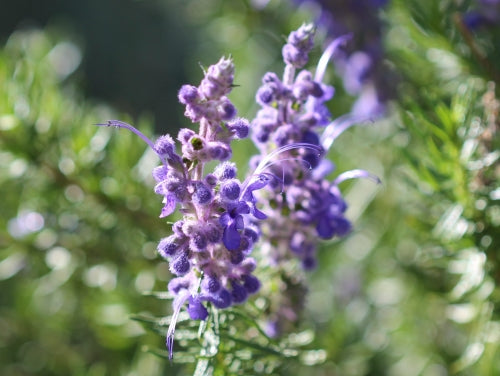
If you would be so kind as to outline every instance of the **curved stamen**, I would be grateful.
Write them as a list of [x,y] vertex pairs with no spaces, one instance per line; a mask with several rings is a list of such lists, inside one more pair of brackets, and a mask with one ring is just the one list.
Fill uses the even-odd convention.
[[117,120],[107,120],[109,121],[105,124],[100,123],[95,125],[100,126],[105,126],[109,127],[113,126],[119,128],[123,128],[127,129],[131,131],[135,134],[137,135],[150,146],[150,147],[158,156],[164,165],[167,166],[167,162],[166,161],[161,155],[157,153],[155,149],[154,144],[150,139],[141,132],[131,125],[127,123]]
[[322,147],[308,143],[293,143],[291,144],[285,145],[281,147],[274,150],[265,157],[259,164],[255,170],[252,175],[259,175],[265,170],[279,161],[272,161],[272,159],[280,154],[290,150],[296,149],[303,148],[314,150],[320,154],[323,152]]
[[175,329],[179,314],[182,307],[188,299],[191,294],[188,290],[183,290],[185,291],[176,296],[172,304],[173,308],[173,312],[170,323],[167,333],[166,340],[166,344],[169,354],[169,359],[172,360],[173,358],[173,348]]
[[322,134],[320,143],[323,147],[326,153],[328,151],[337,137],[350,127],[358,123],[372,121],[371,117],[363,116],[356,116],[351,113],[349,113],[339,117],[330,123],[324,130]]
[[362,178],[367,178],[374,181],[378,184],[381,184],[381,180],[375,175],[365,170],[359,169],[356,169],[344,172],[337,176],[337,178],[333,181],[333,185],[337,185],[342,182],[349,179]]
[[[261,161],[252,174],[243,182],[242,187],[242,192],[241,197],[246,192],[250,182],[253,178],[257,176],[261,176],[270,175],[276,178],[278,178],[272,174],[266,173],[265,170],[274,165],[281,162],[289,160],[294,160],[294,158],[287,158],[273,161],[272,159],[280,154],[290,150],[301,148],[311,149],[312,150],[317,151],[320,156],[323,152],[323,149],[319,146],[308,143],[294,143],[292,144],[288,144],[274,150],[270,153],[263,159]],[[308,163],[307,161],[303,161],[304,163]]]
[[318,63],[314,79],[314,81],[319,82],[323,80],[325,72],[326,72],[326,68],[333,55],[340,46],[345,44],[352,36],[352,34],[348,34],[339,37],[330,43],[323,53]]

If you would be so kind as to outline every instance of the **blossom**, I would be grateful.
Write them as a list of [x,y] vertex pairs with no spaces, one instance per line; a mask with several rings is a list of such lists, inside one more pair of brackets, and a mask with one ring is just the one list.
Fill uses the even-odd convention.
[[[362,170],[347,171],[332,181],[325,179],[334,166],[324,157],[335,139],[360,118],[352,115],[341,117],[333,121],[325,103],[334,96],[334,88],[323,82],[326,65],[336,50],[346,41],[347,36],[336,40],[327,48],[315,74],[303,69],[313,45],[314,26],[304,25],[290,34],[282,51],[286,66],[282,80],[274,73],[265,74],[255,99],[262,107],[252,122],[237,116],[237,110],[227,96],[233,88],[234,66],[230,59],[223,58],[206,70],[199,86],[185,85],[179,90],[178,99],[185,107],[185,117],[200,125],[198,130],[180,129],[175,141],[170,135],[162,135],[154,142],[131,125],[115,120],[100,125],[114,126],[128,129],[143,139],[162,160],[152,173],[156,183],[153,191],[162,197],[161,219],[179,209],[183,217],[172,224],[171,233],[158,242],[158,254],[169,263],[169,270],[175,276],[168,284],[168,290],[174,297],[172,305],[173,313],[167,333],[166,346],[172,359],[176,321],[184,306],[192,320],[205,320],[209,315],[209,308],[224,309],[244,302],[261,288],[261,282],[254,274],[257,263],[251,256],[255,246],[261,239],[274,250],[268,256],[276,263],[288,261],[292,256],[299,259],[304,269],[313,269],[316,263],[315,253],[319,238],[326,239],[347,234],[352,226],[345,216],[347,205],[338,186],[343,180],[360,177],[376,178]],[[260,153],[250,160],[251,172],[243,181],[238,180],[237,166],[232,161],[232,140],[245,138],[251,133]],[[282,308],[274,313],[277,321],[285,311],[290,318],[287,294],[284,290]],[[208,172],[208,163],[216,166]]]
[[[264,258],[284,272],[276,274],[278,278],[285,278],[284,265],[298,258],[304,270],[312,270],[316,265],[316,251],[319,239],[327,240],[337,236],[344,236],[351,231],[352,225],[345,215],[347,206],[338,185],[348,178],[368,177],[378,182],[378,178],[363,170],[355,170],[344,172],[331,182],[326,176],[334,171],[334,166],[325,156],[339,135],[357,122],[368,120],[367,116],[351,113],[333,120],[326,104],[334,95],[334,88],[323,81],[328,60],[349,40],[349,36],[342,36],[329,44],[319,62],[315,74],[305,69],[297,70],[303,66],[283,53],[285,67],[282,80],[274,73],[266,73],[255,98],[261,108],[251,123],[252,137],[261,154],[253,160],[253,165],[265,166],[266,175],[257,168],[258,177],[253,184],[260,189],[259,180],[269,180],[264,183],[270,189],[248,193],[247,203],[261,202],[267,220],[259,222]],[[287,284],[285,280],[280,299],[283,303],[271,311],[270,319],[274,324],[272,333],[278,334],[280,320],[295,320],[298,316],[294,313],[302,307],[290,306],[291,302],[300,302],[304,299],[287,299],[287,294],[294,295],[299,282]],[[313,26],[304,26],[290,34],[287,44],[307,31],[307,52],[311,49]],[[280,163],[270,162],[274,153],[280,154]],[[301,56],[301,61],[307,61],[307,57]]]
[[[347,206],[337,185],[345,179],[338,179],[333,182],[328,181],[325,177],[334,168],[324,157],[336,138],[344,131],[361,119],[365,118],[351,114],[332,120],[326,102],[334,95],[334,88],[323,82],[326,65],[331,57],[350,37],[344,36],[329,45],[319,63],[315,74],[307,70],[302,70],[296,73],[296,64],[283,56],[286,65],[282,80],[274,73],[266,73],[255,98],[262,107],[252,122],[253,139],[260,151],[264,160],[276,150],[280,151],[283,162],[279,164],[272,164],[268,166],[269,173],[259,175],[259,179],[281,176],[281,185],[275,185],[273,190],[261,194],[270,207],[266,212],[270,218],[263,226],[263,236],[266,241],[277,245],[278,251],[272,256],[278,264],[289,247],[297,249],[297,245],[290,247],[294,234],[302,234],[307,241],[307,252],[294,252],[302,261],[305,268],[312,267],[317,237],[324,239],[345,235],[351,230],[351,223],[344,217]],[[307,29],[307,50],[311,49],[313,26],[302,25],[297,31],[291,33],[287,41],[298,39],[297,35],[304,35]],[[368,173],[357,170],[356,177],[370,177],[378,181],[375,177]],[[286,149],[286,145],[298,145],[302,142],[303,147]],[[251,193],[248,202],[255,202],[258,198]]]
[[282,53],[285,62],[295,68],[301,68],[308,62],[308,54],[313,46],[313,42],[314,28],[312,24],[304,24],[297,30],[291,33],[288,38],[287,43],[283,46]]
[[[233,86],[234,68],[231,60],[222,58],[218,63],[209,67],[199,86],[185,85],[181,87],[178,96],[181,103],[185,105],[185,115],[192,121],[200,124],[198,132],[185,128],[180,130],[177,137],[181,152],[177,152],[176,141],[169,135],[163,135],[153,142],[131,125],[115,120],[102,125],[115,126],[128,129],[139,135],[155,152],[163,163],[152,171],[156,184],[153,191],[164,198],[160,218],[167,217],[179,207],[183,217],[172,225],[172,234],[161,239],[157,247],[159,255],[169,262],[169,271],[175,276],[168,284],[168,289],[174,295],[172,320],[167,333],[166,344],[171,358],[173,355],[173,342],[177,317],[185,305],[192,320],[205,320],[208,316],[208,303],[219,309],[244,303],[251,294],[255,294],[261,286],[259,279],[253,275],[257,263],[250,255],[261,234],[255,223],[268,217],[258,207],[256,192],[276,182],[284,182],[268,170],[278,165],[289,162],[281,157],[293,150],[319,149],[318,146],[305,143],[290,143],[273,151],[263,158],[248,178],[242,182],[237,178],[237,166],[229,160],[232,154],[231,141],[248,137],[250,125],[246,118],[236,117],[237,111],[227,97]],[[310,27],[291,36],[289,42],[298,49],[311,49]],[[220,161],[210,173],[205,171],[206,163]]]
[[[177,152],[176,143],[170,135],[161,136],[154,143],[131,125],[115,120],[100,125],[115,126],[128,129],[139,135],[155,152],[163,163],[152,171],[156,182],[155,193],[162,196],[164,205],[160,213],[161,218],[169,216],[180,206],[183,217],[172,225],[172,233],[161,240],[158,245],[158,254],[169,262],[169,269],[175,277],[168,284],[169,291],[174,295],[172,320],[167,335],[167,346],[171,358],[173,354],[173,340],[177,318],[181,309],[187,304],[187,311],[193,320],[204,320],[208,317],[207,301],[219,308],[226,308],[234,304],[242,304],[249,295],[257,292],[261,284],[253,274],[255,262],[250,256],[254,244],[260,236],[247,217],[251,216],[256,220],[263,217],[256,208],[256,201],[253,192],[266,186],[267,177],[257,175],[242,184],[237,178],[237,170],[235,164],[227,160],[232,156],[231,141],[248,137],[249,123],[245,118],[238,118],[236,109],[227,96],[233,88],[234,66],[230,59],[221,58],[219,62],[209,67],[199,86],[185,85],[180,88],[178,96],[180,102],[186,106],[185,115],[192,121],[201,124],[198,132],[186,128],[179,131],[177,140],[180,144],[181,153]],[[214,160],[220,162],[211,173],[204,172],[205,164]]]

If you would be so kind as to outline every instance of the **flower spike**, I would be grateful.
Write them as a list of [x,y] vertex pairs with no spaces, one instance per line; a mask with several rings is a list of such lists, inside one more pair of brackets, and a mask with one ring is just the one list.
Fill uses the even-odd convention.
[[[282,279],[288,268],[287,263],[299,261],[304,270],[312,270],[316,264],[316,250],[320,239],[326,240],[348,234],[353,226],[345,216],[347,205],[336,185],[348,178],[368,177],[378,182],[378,178],[363,170],[355,170],[342,173],[333,182],[326,179],[335,168],[334,164],[325,158],[333,143],[340,134],[354,124],[368,121],[369,117],[350,113],[333,120],[326,104],[334,95],[334,88],[322,82],[329,62],[337,50],[350,39],[351,35],[344,35],[329,44],[321,57],[314,75],[306,69],[296,72],[306,64],[312,44],[313,27],[302,28],[291,34],[283,51],[285,69],[281,80],[276,73],[266,73],[255,99],[261,107],[252,123],[252,138],[260,152],[260,161],[242,185],[241,199],[248,203],[255,219],[267,218],[262,222],[254,221],[255,225],[259,225],[262,240],[273,245],[262,250],[265,262],[277,266]],[[305,286],[293,284],[294,277],[285,282],[284,293],[276,306],[270,302],[270,335],[276,336],[297,317],[289,315],[301,309]],[[256,208],[257,201],[262,208],[262,212]],[[303,44],[298,42],[299,36],[303,36]]]
[[[185,107],[185,114],[192,122],[199,123],[198,133],[190,129],[180,129],[177,139],[181,146],[182,155],[176,154],[176,141],[169,135],[163,135],[154,142],[131,125],[116,120],[112,120],[99,126],[114,126],[128,129],[142,138],[160,158],[164,164],[153,169],[153,176],[157,183],[153,190],[164,198],[160,218],[167,217],[179,206],[182,218],[172,225],[173,234],[162,239],[158,246],[158,254],[168,261],[170,270],[176,277],[170,281],[168,287],[174,298],[172,306],[173,312],[165,343],[172,360],[175,329],[180,312],[187,303],[187,312],[192,320],[205,320],[209,315],[205,304],[211,304],[220,309],[227,308],[234,304],[240,304],[252,294],[256,293],[260,285],[253,275],[255,261],[249,256],[260,235],[251,221],[265,217],[257,209],[252,191],[259,188],[254,185],[247,189],[248,202],[241,199],[243,188],[237,177],[236,165],[228,161],[232,155],[231,141],[247,137],[250,125],[246,119],[236,117],[237,111],[227,96],[233,88],[234,66],[231,59],[221,58],[217,63],[207,68],[204,77],[198,86],[182,85],[177,97]],[[204,171],[208,162],[221,161],[210,174]]]
[[[112,126],[128,129],[143,139],[158,156],[163,164],[152,170],[156,184],[153,191],[162,197],[161,218],[171,215],[178,207],[182,218],[172,224],[172,233],[159,241],[158,254],[169,263],[170,272],[176,276],[168,284],[169,292],[173,295],[172,314],[166,337],[169,359],[173,358],[175,329],[182,309],[187,305],[186,312],[192,320],[205,320],[208,316],[207,303],[220,310],[244,302],[262,286],[260,280],[253,274],[257,264],[251,255],[255,245],[262,237],[270,246],[270,263],[288,262],[293,254],[307,271],[316,265],[316,251],[318,240],[347,235],[352,225],[345,217],[347,206],[337,185],[347,179],[366,177],[380,183],[377,177],[363,170],[352,170],[339,174],[333,182],[325,179],[335,166],[324,157],[337,137],[352,125],[368,119],[348,114],[333,121],[325,103],[334,96],[334,88],[323,83],[326,67],[336,50],[351,37],[346,35],[335,40],[329,45],[321,58],[315,75],[305,69],[298,72],[307,62],[312,48],[315,29],[314,25],[304,25],[290,34],[282,51],[286,65],[282,80],[274,73],[266,74],[255,98],[262,108],[252,122],[236,117],[237,111],[227,96],[234,87],[234,66],[231,58],[222,58],[204,71],[204,76],[198,86],[183,85],[178,93],[178,99],[185,107],[185,117],[200,125],[198,130],[180,129],[176,141],[170,135],[163,135],[154,142],[131,125],[117,120],[111,120],[98,126]],[[242,182],[238,180],[236,166],[231,161],[233,140],[246,138],[251,131],[260,153],[255,159],[253,172]],[[275,315],[278,321],[294,310],[285,303]],[[219,164],[211,171],[205,171],[215,160]],[[287,300],[299,303],[300,297]],[[176,142],[181,144],[177,154]]]

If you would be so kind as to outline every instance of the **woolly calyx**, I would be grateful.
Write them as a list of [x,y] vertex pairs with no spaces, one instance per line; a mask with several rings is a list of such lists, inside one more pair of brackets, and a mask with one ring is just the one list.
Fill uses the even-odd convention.
[[162,257],[166,259],[175,255],[182,247],[182,243],[178,236],[174,235],[172,235],[162,239],[159,243],[157,248],[159,253]]
[[207,310],[201,302],[198,297],[195,298],[191,296],[189,298],[189,304],[187,310],[188,314],[189,314],[191,319],[196,320],[205,320],[208,316],[208,312]]
[[237,173],[236,165],[234,163],[230,162],[224,162],[216,167],[214,174],[218,179],[223,180],[232,179],[236,177]]
[[220,190],[220,194],[222,199],[228,201],[233,201],[238,199],[241,191],[240,184],[236,179],[229,179],[231,180],[224,181],[221,185]]
[[206,275],[203,279],[201,286],[202,290],[206,292],[208,294],[212,294],[216,293],[220,290],[221,286],[221,285],[218,279],[214,277]]
[[205,250],[208,244],[207,238],[202,232],[198,231],[196,232],[195,232],[190,235],[189,243],[191,250],[199,252]]
[[187,254],[183,253],[170,261],[170,271],[174,274],[180,276],[184,275],[189,272],[191,266],[188,258]]
[[205,235],[209,243],[216,244],[220,242],[222,237],[222,230],[220,226],[214,223],[207,223],[204,229]]
[[250,128],[248,120],[243,118],[238,118],[228,123],[227,126],[234,134],[237,138],[242,139],[247,137],[249,133],[249,128]]
[[179,91],[178,96],[179,102],[185,105],[192,104],[196,103],[200,98],[200,96],[198,90],[195,86],[189,85],[183,85]]
[[218,63],[209,67],[200,85],[200,92],[208,99],[218,99],[227,94],[231,91],[234,75],[234,66],[231,59],[221,58]]
[[232,286],[231,295],[232,299],[234,303],[238,304],[242,303],[246,300],[248,296],[248,292],[247,291],[242,285],[235,281],[231,281],[231,288]]
[[194,188],[195,190],[192,197],[194,203],[198,205],[208,205],[211,201],[213,196],[211,191],[206,185],[201,182],[197,182]]
[[230,120],[236,116],[237,111],[233,104],[228,100],[225,100],[219,107],[219,115],[222,120]]
[[175,149],[175,145],[174,141],[171,136],[165,135],[158,138],[155,143],[153,150],[162,158],[167,159],[169,165],[174,168],[179,170],[183,170],[183,165],[180,156],[176,154]]
[[208,299],[216,308],[222,309],[231,306],[232,302],[232,296],[230,292],[226,289],[222,288],[217,292],[212,295],[209,296]]
[[259,290],[261,285],[260,282],[255,276],[251,275],[244,275],[242,279],[243,279],[243,286],[249,294],[251,294],[255,293]]
[[314,26],[311,23],[306,25],[302,25],[298,30],[291,33],[288,38],[288,43],[284,45],[282,52],[283,58],[286,64],[290,65],[296,68],[302,68],[308,61],[308,54],[313,46],[313,40],[315,32]]

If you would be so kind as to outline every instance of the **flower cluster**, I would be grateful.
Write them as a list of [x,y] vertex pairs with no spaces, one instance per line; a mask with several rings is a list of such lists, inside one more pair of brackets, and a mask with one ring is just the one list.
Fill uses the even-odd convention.
[[343,81],[345,90],[350,94],[358,98],[354,104],[353,111],[359,115],[379,116],[385,111],[386,103],[392,94],[390,87],[387,83],[387,69],[383,66],[384,49],[382,45],[382,39],[383,25],[378,15],[379,11],[387,5],[388,0],[341,0],[337,1],[321,0],[293,0],[295,4],[313,3],[318,10],[317,25],[324,28],[329,37],[334,38],[351,33],[354,39],[351,44],[352,48],[348,51],[341,51],[335,58],[335,63],[339,74]]
[[[200,124],[198,133],[188,129],[180,129],[177,139],[181,145],[181,154],[177,153],[174,140],[168,135],[162,136],[154,143],[132,126],[119,121],[111,121],[104,125],[127,128],[143,138],[164,163],[154,169],[153,176],[156,181],[155,192],[163,197],[163,208],[159,217],[167,217],[179,206],[184,217],[172,225],[173,234],[164,238],[158,244],[158,253],[169,262],[170,270],[176,277],[169,282],[168,289],[175,296],[173,304],[174,313],[167,336],[167,346],[172,357],[175,324],[180,310],[187,303],[187,311],[192,319],[204,320],[208,315],[206,301],[219,309],[244,302],[248,296],[260,290],[260,281],[252,274],[257,264],[250,254],[259,237],[259,231],[248,218],[252,217],[254,221],[266,217],[257,209],[254,192],[268,185],[270,179],[262,167],[244,182],[238,181],[236,165],[228,160],[232,157],[231,140],[246,138],[250,130],[247,119],[236,118],[236,109],[227,97],[233,86],[234,68],[231,60],[222,58],[218,63],[208,68],[199,87],[184,85],[179,92],[179,101],[186,106],[185,115],[192,121]],[[205,173],[204,166],[209,161],[220,161],[211,173]]]
[[[178,94],[179,101],[185,106],[185,115],[194,123],[199,123],[199,130],[181,129],[178,134],[181,153],[177,151],[176,143],[170,135],[161,136],[154,143],[131,125],[114,120],[102,125],[126,128],[140,136],[154,151],[163,163],[152,171],[156,184],[154,191],[163,197],[162,218],[170,215],[179,207],[183,217],[172,225],[172,233],[158,243],[158,253],[169,262],[170,271],[175,277],[168,283],[168,290],[174,297],[172,318],[167,334],[167,346],[171,358],[176,321],[181,310],[187,303],[187,311],[192,319],[203,320],[208,317],[207,303],[220,310],[241,303],[261,288],[261,282],[254,274],[256,262],[251,256],[255,244],[264,236],[264,245],[274,250],[266,256],[277,263],[288,258],[289,250],[299,257],[305,269],[314,268],[317,238],[328,239],[346,234],[350,229],[350,223],[344,216],[346,205],[337,186],[343,179],[371,175],[360,170],[343,173],[331,183],[324,178],[333,165],[322,157],[336,137],[357,120],[351,115],[332,122],[325,102],[333,97],[334,89],[322,82],[327,62],[346,38],[339,38],[326,49],[314,77],[308,70],[296,71],[307,64],[309,52],[313,46],[314,29],[312,25],[304,25],[291,33],[282,51],[286,66],[283,79],[272,73],[265,74],[256,98],[262,108],[250,125],[246,119],[236,117],[236,109],[227,96],[233,88],[234,68],[232,61],[224,58],[208,68],[199,86],[183,85]],[[230,161],[232,154],[231,141],[248,137],[251,129],[260,154],[251,159],[252,173],[242,182],[237,177],[237,167]],[[297,287],[293,300],[283,294],[281,308],[301,300],[304,290],[295,278],[284,278]],[[209,173],[205,171],[206,163],[219,162]],[[262,194],[261,189],[266,187],[267,194]]]
[[[281,178],[271,182],[269,189],[257,193],[260,202],[265,203],[263,211],[268,215],[268,219],[260,224],[262,243],[261,249],[266,260],[283,269],[279,274],[283,284],[279,304],[276,311],[271,301],[269,335],[278,335],[283,322],[294,321],[302,303],[305,290],[297,278],[293,278],[283,265],[290,260],[298,258],[304,270],[312,270],[316,265],[316,251],[319,239],[330,239],[336,236],[345,236],[351,229],[351,224],[345,216],[347,206],[338,187],[339,183],[349,178],[368,177],[379,180],[366,171],[358,170],[344,172],[331,182],[325,177],[335,169],[333,163],[324,158],[335,139],[346,129],[361,119],[357,115],[349,114],[332,121],[326,103],[334,94],[334,88],[322,82],[327,64],[333,54],[347,41],[347,37],[338,38],[328,46],[318,64],[315,74],[307,70],[296,71],[306,65],[315,30],[311,25],[305,25],[292,33],[283,49],[283,59],[286,64],[282,80],[274,73],[266,73],[255,97],[261,107],[251,124],[253,141],[262,154],[253,158],[252,163],[256,164],[275,150],[282,150],[282,163],[269,167],[270,173]],[[286,146],[298,143],[312,145],[316,148],[293,148],[283,151]]]
[[[339,134],[356,121],[356,116],[347,116],[332,122],[325,102],[333,97],[334,88],[322,82],[325,66],[331,56],[346,39],[336,39],[325,52],[315,76],[308,70],[301,70],[296,75],[296,69],[305,66],[315,30],[309,25],[305,25],[290,35],[283,49],[283,56],[286,66],[282,81],[275,73],[266,73],[256,96],[257,102],[262,106],[252,123],[252,137],[261,154],[253,159],[254,165],[275,149],[291,144],[304,143],[316,146],[322,153],[310,148],[292,149],[282,154],[285,161],[269,168],[275,176],[282,176],[281,184],[271,184],[273,189],[261,194],[266,197],[261,202],[268,202],[269,208],[265,211],[270,217],[261,225],[266,243],[272,244],[272,258],[277,264],[289,254],[288,249],[299,257],[305,269],[312,269],[315,265],[315,252],[317,244],[317,238],[326,239],[347,234],[351,226],[344,214],[347,206],[342,197],[337,185],[347,177],[371,176],[361,171],[351,172],[347,175],[343,174],[332,183],[324,178],[333,170],[333,164],[322,157]],[[293,56],[300,56],[300,59],[290,59],[290,50],[294,51]]]

